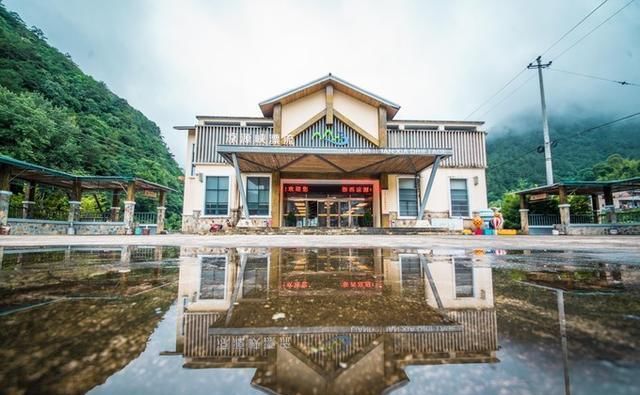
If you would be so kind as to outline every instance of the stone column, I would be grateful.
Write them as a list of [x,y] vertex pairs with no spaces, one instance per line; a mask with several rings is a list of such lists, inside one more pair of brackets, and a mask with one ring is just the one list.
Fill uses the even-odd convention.
[[562,204],[559,204],[558,207],[559,207],[561,226],[563,231],[566,232],[567,228],[570,224],[570,204],[566,203]]
[[81,201],[71,200],[70,199],[69,204],[68,223],[69,221],[68,234],[72,235],[77,233],[75,233],[74,223],[80,221],[80,207]]
[[529,223],[528,219],[529,212],[528,205],[527,196],[523,194],[519,195],[520,203],[520,215],[521,233],[528,235],[529,233]]
[[165,219],[166,207],[162,206],[158,206],[160,207],[157,207],[157,234],[164,232],[165,228]]
[[134,224],[135,200],[135,182],[130,182],[127,187],[127,199],[124,203],[124,216],[123,220],[125,225],[125,234],[130,235],[134,233]]
[[7,225],[8,221],[10,201],[12,194],[10,191],[4,190],[0,190],[0,226],[4,226]]
[[125,234],[130,235],[134,233],[134,221],[135,201],[128,201],[128,200],[124,202],[124,219],[123,219],[125,226]]
[[528,222],[529,209],[519,209],[520,215],[521,232],[524,234],[529,234],[529,220]]

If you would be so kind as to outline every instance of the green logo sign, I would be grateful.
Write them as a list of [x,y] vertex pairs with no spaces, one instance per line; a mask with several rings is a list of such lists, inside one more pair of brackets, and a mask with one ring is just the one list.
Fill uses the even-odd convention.
[[349,144],[349,140],[348,136],[344,133],[338,132],[333,130],[329,128],[326,128],[325,131],[315,131],[312,136],[313,139],[321,139],[329,142],[335,145],[341,146],[345,146]]

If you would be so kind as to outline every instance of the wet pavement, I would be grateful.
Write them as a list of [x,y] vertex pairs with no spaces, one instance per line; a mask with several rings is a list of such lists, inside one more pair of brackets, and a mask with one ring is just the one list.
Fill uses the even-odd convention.
[[0,394],[50,393],[55,394],[230,394],[263,393],[300,394],[456,393],[475,394],[636,394],[640,390],[640,261],[633,252],[615,248],[610,251],[554,249],[430,248],[277,248],[198,246],[100,246],[4,247],[0,256]]

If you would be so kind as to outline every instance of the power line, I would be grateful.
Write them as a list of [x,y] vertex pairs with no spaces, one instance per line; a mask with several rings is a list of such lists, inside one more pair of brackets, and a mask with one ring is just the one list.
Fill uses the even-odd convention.
[[640,84],[635,84],[637,83],[630,82],[623,80],[615,80],[602,77],[599,77],[587,74],[552,68],[549,68],[549,70],[564,73],[583,77],[597,80],[606,81],[614,83],[625,86],[633,86],[640,87]]
[[598,29],[605,24],[636,0],[631,0],[628,2],[607,18],[602,22],[596,26],[567,48],[554,58],[554,61],[558,59],[585,39]]
[[553,48],[566,37],[572,32],[587,19],[600,8],[606,3],[609,1],[605,0],[602,2],[585,16],[576,24],[563,35],[548,48],[543,52],[540,56],[544,55]]
[[[593,131],[620,122],[627,120],[640,115],[640,111],[632,114],[601,124],[588,128],[582,130],[570,135],[559,138],[553,141],[553,143],[571,138],[581,134]],[[514,162],[514,159],[510,159],[488,166],[491,168],[501,167],[502,166]],[[530,153],[537,152],[539,147],[537,147],[532,149],[524,151],[519,157],[530,154]]]
[[490,101],[505,89],[512,83],[521,75],[526,71],[526,68],[524,68],[513,77],[497,91],[487,99],[480,105],[468,115],[465,118],[465,120],[469,119],[471,116],[483,107]]
[[[526,68],[521,70],[499,89],[490,96],[485,100],[476,108],[468,115],[463,119],[467,120],[474,114],[497,96],[503,91],[519,77],[526,71]],[[554,47],[565,38],[580,25],[601,7],[609,0],[604,0],[584,17],[581,20],[565,33],[548,48],[541,54],[545,54]],[[500,102],[501,104],[504,100]]]
[[520,85],[513,90],[506,96],[501,100],[495,104],[482,114],[478,117],[481,119],[490,112],[492,111],[523,87],[535,77],[535,75],[532,75]]

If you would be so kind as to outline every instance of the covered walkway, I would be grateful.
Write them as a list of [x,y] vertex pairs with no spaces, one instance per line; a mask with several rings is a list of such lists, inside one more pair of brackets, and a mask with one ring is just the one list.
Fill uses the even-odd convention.
[[[640,215],[636,213],[628,213],[617,211],[614,205],[614,193],[640,190],[640,177],[621,180],[603,181],[563,181],[549,185],[519,191],[521,228],[524,234],[529,234],[533,229],[541,227],[554,228],[563,234],[582,235],[615,234],[640,234]],[[559,211],[558,215],[538,214],[530,214],[529,209],[530,203],[546,200],[552,196],[558,196],[559,202],[558,207]],[[592,214],[575,215],[571,213],[570,206],[568,196],[590,196]],[[604,209],[601,209],[600,200],[602,196],[604,200]]]
[[[132,176],[99,176],[77,175],[14,159],[8,156],[0,155],[0,225],[4,229],[12,228],[11,234],[132,234],[136,223],[150,227],[155,227],[157,233],[164,232],[165,207],[167,192],[176,192],[171,188]],[[39,185],[63,189],[68,197],[68,208],[53,216],[48,213],[36,213],[36,190]],[[83,192],[111,192],[111,207],[83,216],[80,209]],[[143,192],[145,196],[157,198],[157,213],[135,213],[136,192]],[[21,184],[24,192],[24,198],[20,207],[11,206],[11,184]],[[121,199],[122,195],[124,211],[121,216]],[[100,205],[96,196],[96,204]]]

